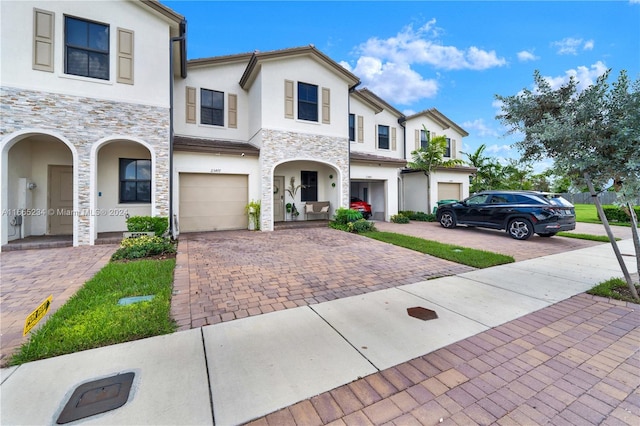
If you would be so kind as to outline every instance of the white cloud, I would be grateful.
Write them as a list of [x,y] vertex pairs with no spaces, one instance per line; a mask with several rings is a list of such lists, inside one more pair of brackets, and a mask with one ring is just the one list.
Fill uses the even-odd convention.
[[428,98],[435,97],[438,91],[438,84],[436,80],[423,78],[420,74],[410,68],[409,64],[399,64],[391,62],[383,63],[379,58],[364,56],[359,59],[353,72],[361,78],[365,86],[384,99],[404,105],[410,104],[423,98]]
[[439,29],[435,28],[435,18],[417,30],[411,25],[406,26],[395,36],[387,39],[371,38],[356,48],[357,53],[366,56],[372,56],[384,61],[409,64],[424,64],[443,69],[470,69],[479,70],[506,65],[506,60],[497,56],[496,52],[483,50],[473,46],[466,49],[460,49],[454,46],[446,46],[430,39],[439,33]]
[[509,154],[511,153],[513,148],[512,149],[511,145],[504,144],[502,145],[494,144],[486,147],[485,150],[488,153],[495,154],[502,153]]
[[562,40],[556,41],[551,43],[552,46],[557,48],[557,53],[561,55],[569,54],[573,55],[577,55],[579,49],[586,50],[592,50],[594,47],[594,40],[586,40],[586,41],[581,38],[575,38],[569,37]]
[[406,26],[394,36],[384,39],[373,37],[356,47],[355,52],[359,57],[354,67],[342,62],[342,65],[360,77],[364,85],[389,102],[406,105],[424,98],[434,97],[438,91],[439,85],[437,79],[424,77],[413,68],[417,65],[427,65],[437,69],[456,70],[462,69],[481,70],[506,65],[506,60],[498,56],[495,51],[487,51],[474,46],[463,49],[452,46],[446,46],[434,40],[443,31],[436,26],[436,20],[432,19],[416,30],[412,25]]
[[475,133],[475,136],[482,137],[496,137],[500,136],[497,130],[493,129],[485,123],[483,119],[478,119],[471,121],[466,121],[462,123],[462,127],[471,133]]
[[567,83],[572,76],[578,83],[577,90],[582,91],[591,85],[602,75],[606,72],[608,68],[602,61],[599,61],[589,67],[585,66],[581,66],[576,69],[572,69],[565,71],[565,75],[553,77],[545,76],[545,80],[551,85],[552,89],[556,89]]
[[539,57],[535,56],[532,52],[526,51],[521,51],[517,53],[518,60],[522,62],[534,61],[539,59]]

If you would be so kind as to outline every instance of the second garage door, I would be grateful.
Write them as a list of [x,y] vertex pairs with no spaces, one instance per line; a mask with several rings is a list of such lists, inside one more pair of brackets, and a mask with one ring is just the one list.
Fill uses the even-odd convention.
[[194,232],[241,229],[247,229],[247,216],[244,211],[248,201],[248,175],[219,175],[191,173],[180,173],[179,216],[179,226],[180,232]]
[[461,183],[447,183],[439,182],[438,185],[438,200],[450,200],[448,199],[461,200]]

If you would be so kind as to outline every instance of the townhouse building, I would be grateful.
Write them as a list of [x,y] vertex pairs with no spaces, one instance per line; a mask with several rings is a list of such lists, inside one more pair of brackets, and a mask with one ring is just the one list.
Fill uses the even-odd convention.
[[[400,210],[428,211],[437,199],[468,196],[470,167],[434,171],[430,176],[405,170],[412,151],[426,144],[431,136],[445,135],[450,142],[448,156],[457,159],[466,132],[435,108],[407,116],[366,88],[360,88],[360,79],[313,46],[186,60],[186,19],[155,1],[120,0],[111,2],[1,1],[1,73],[0,178],[2,184],[0,230],[1,243],[37,235],[73,235],[73,245],[94,244],[99,233],[125,231],[127,215],[170,216],[172,233],[242,229],[247,227],[247,203],[261,202],[260,229],[271,232],[276,222],[313,219],[306,206],[319,201],[328,202],[326,217],[331,217],[338,207],[348,207],[352,196],[370,202],[375,220],[388,220]],[[296,204],[300,217],[287,212],[287,205]]]
[[[186,58],[183,43],[171,44],[171,39],[180,37],[187,27],[182,16],[154,1],[74,2],[42,1],[1,1],[0,43],[1,65],[0,181],[0,240],[3,245],[10,240],[39,235],[73,235],[73,245],[93,244],[98,233],[126,230],[126,215],[169,215],[170,56],[176,60],[176,73],[180,74],[179,62]],[[175,55],[170,54],[170,47],[176,49]]]

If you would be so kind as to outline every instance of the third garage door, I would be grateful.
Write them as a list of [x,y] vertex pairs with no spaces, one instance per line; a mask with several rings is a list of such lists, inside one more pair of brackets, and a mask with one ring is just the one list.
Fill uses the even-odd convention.
[[179,214],[179,228],[181,232],[192,232],[243,229],[247,229],[247,217],[245,213],[245,207],[248,202],[248,175],[228,175],[189,173],[180,173]]

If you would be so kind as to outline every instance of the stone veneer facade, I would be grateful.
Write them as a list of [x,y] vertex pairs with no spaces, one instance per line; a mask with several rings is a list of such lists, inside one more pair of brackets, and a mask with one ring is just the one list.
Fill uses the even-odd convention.
[[349,142],[348,137],[342,138],[311,134],[262,129],[260,155],[262,199],[261,204],[261,231],[273,231],[272,213],[273,209],[273,175],[276,166],[285,162],[302,160],[309,161],[317,161],[327,164],[336,169],[340,176],[341,194],[341,206],[348,206],[349,182]]
[[[155,173],[153,177],[153,183],[155,187],[155,207],[150,214],[160,216],[168,216],[169,206],[169,141],[170,113],[169,108],[67,95],[6,87],[2,87],[0,93],[0,106],[2,114],[0,125],[0,140],[4,140],[8,135],[16,132],[28,130],[34,133],[52,131],[66,138],[77,150],[77,164],[73,164],[74,170],[78,177],[77,197],[79,211],[87,211],[91,208],[90,191],[91,182],[95,181],[90,174],[96,167],[91,167],[91,153],[93,145],[105,139],[143,141],[155,150]],[[89,216],[78,216],[78,235],[73,238],[79,245],[93,244]],[[7,155],[2,144],[3,155]]]

